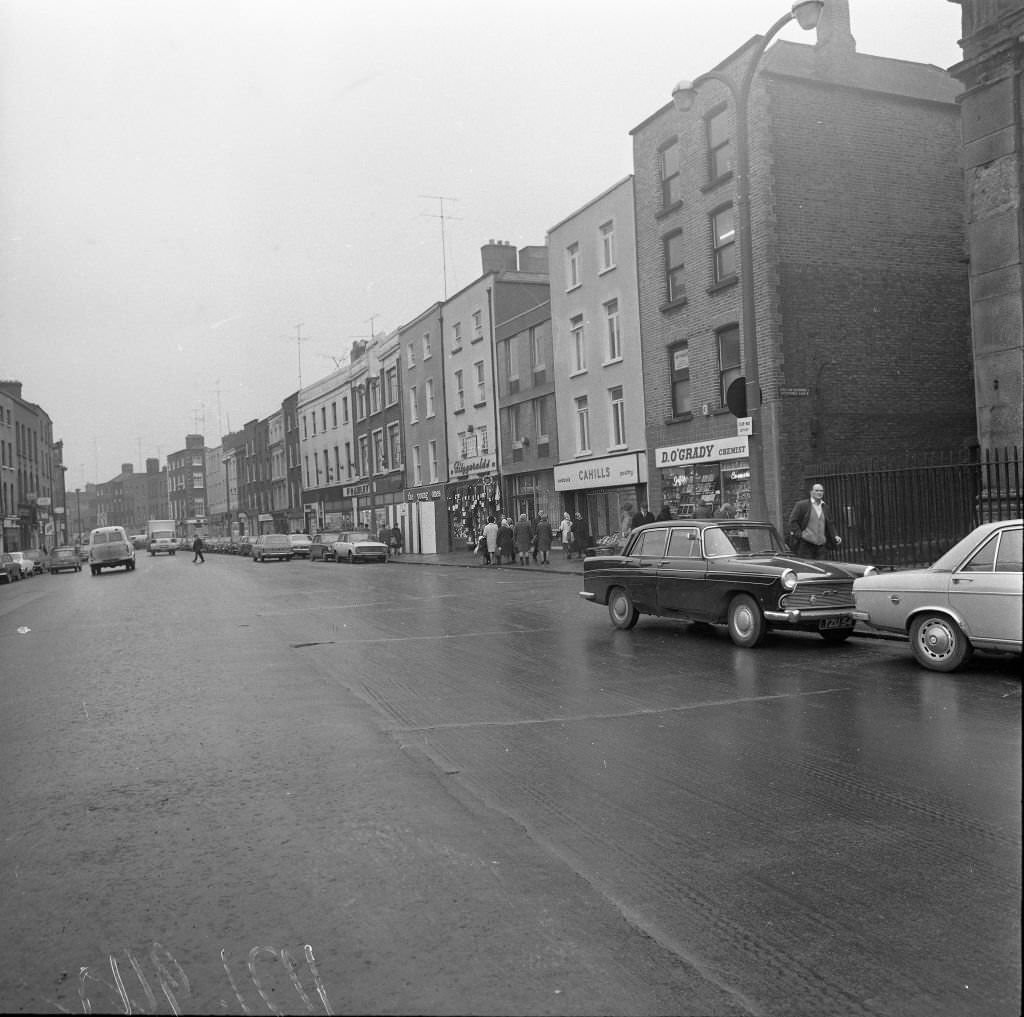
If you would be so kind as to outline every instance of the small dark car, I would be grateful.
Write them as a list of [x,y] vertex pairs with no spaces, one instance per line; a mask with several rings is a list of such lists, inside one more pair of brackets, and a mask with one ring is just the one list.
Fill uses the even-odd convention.
[[0,555],[0,582],[11,583],[18,581],[21,577],[21,568],[17,561],[7,552],[2,552]]
[[641,614],[728,626],[730,638],[739,647],[759,646],[770,628],[816,630],[827,642],[840,643],[854,631],[853,579],[876,572],[875,567],[793,557],[770,523],[716,519],[712,520],[679,520],[648,524],[633,530],[622,553],[585,558],[583,598],[607,606],[612,623],[620,629],[632,629]]
[[48,558],[49,570],[51,574],[63,571],[70,571],[79,572],[83,569],[77,548],[70,546],[56,546],[50,552]]
[[340,538],[340,533],[335,531],[326,531],[317,534],[313,537],[310,547],[309,558],[311,562],[318,561],[334,561],[334,553],[333,544]]

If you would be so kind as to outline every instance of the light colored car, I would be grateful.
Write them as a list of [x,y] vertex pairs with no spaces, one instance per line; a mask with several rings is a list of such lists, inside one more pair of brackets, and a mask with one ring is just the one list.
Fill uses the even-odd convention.
[[913,655],[922,666],[936,671],[951,672],[968,660],[974,649],[1022,653],[1022,520],[981,524],[928,568],[893,572],[857,579],[854,584],[855,618],[877,630],[908,635]]
[[334,556],[333,544],[340,538],[340,532],[334,531],[325,531],[315,535],[311,542],[309,558],[311,562],[333,560]]
[[120,526],[110,526],[93,529],[90,534],[89,547],[89,563],[92,574],[97,575],[105,568],[124,567],[126,571],[133,571],[135,567],[135,550],[124,528]]
[[25,557],[33,563],[34,574],[42,574],[47,571],[48,566],[47,557],[43,551],[39,549],[33,548],[24,552]]
[[290,533],[289,537],[294,553],[295,557],[299,557],[310,558],[312,539],[308,534],[302,533]]
[[26,556],[25,552],[19,550],[10,552],[10,556],[18,566],[21,578],[31,578],[35,573],[35,566],[33,561]]
[[288,534],[276,533],[259,535],[252,547],[251,556],[253,562],[262,562],[273,559],[290,561],[295,555]]
[[347,531],[341,533],[333,545],[333,552],[336,561],[352,563],[362,561],[372,561],[387,562],[388,556],[388,549],[385,544],[373,538],[368,531]]

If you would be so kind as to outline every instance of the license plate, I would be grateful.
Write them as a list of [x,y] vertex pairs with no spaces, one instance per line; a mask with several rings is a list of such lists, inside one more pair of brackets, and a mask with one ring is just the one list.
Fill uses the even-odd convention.
[[853,627],[854,621],[852,615],[839,615],[837,616],[829,617],[821,620],[818,626],[819,630],[823,630],[839,628],[848,628]]

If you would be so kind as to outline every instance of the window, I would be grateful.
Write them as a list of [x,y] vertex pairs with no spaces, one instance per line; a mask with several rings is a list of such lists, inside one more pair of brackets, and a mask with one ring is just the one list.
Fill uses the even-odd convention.
[[488,428],[485,426],[479,426],[476,432],[477,434],[479,453],[484,454],[489,451],[488,438]]
[[411,424],[417,423],[419,419],[418,412],[418,398],[416,386],[410,386],[409,391],[409,415]]
[[466,392],[463,384],[461,371],[455,371],[455,408],[458,410],[464,410],[466,407]]
[[399,398],[398,389],[398,371],[397,364],[387,369],[385,376],[385,391],[386,405],[390,406],[396,404]]
[[740,338],[738,326],[733,325],[719,331],[717,335],[720,381],[720,405],[726,405],[726,394],[731,383],[736,379],[742,376],[740,354]]
[[663,237],[664,266],[666,286],[666,302],[670,304],[685,300],[685,295],[683,235],[681,230],[676,230]]
[[662,206],[663,210],[671,208],[681,200],[680,159],[680,153],[678,139],[673,139],[659,150],[659,163],[662,197]]
[[332,423],[332,427],[336,429],[338,426],[338,420],[337,403],[332,401],[331,407]]
[[452,348],[454,352],[462,348],[462,331],[461,322],[455,322],[452,327]]
[[601,271],[606,271],[616,266],[615,230],[614,221],[610,220],[599,227],[601,262]]
[[373,468],[374,472],[383,472],[386,466],[386,448],[384,438],[384,434],[382,430],[377,430],[373,432]]
[[608,345],[607,356],[607,361],[617,361],[622,359],[620,326],[619,319],[619,310],[617,298],[604,303],[606,320]]
[[589,453],[590,448],[589,408],[587,396],[582,396],[575,399],[577,454]]
[[573,373],[586,371],[586,351],[583,319],[582,315],[576,315],[570,321],[570,330],[572,337],[574,362]]
[[427,360],[431,358],[432,354],[431,343],[431,336],[429,332],[423,334],[422,339],[422,354],[423,360]]
[[438,472],[439,468],[437,452],[437,440],[431,440],[428,444],[429,472],[429,479],[431,483],[437,483],[439,474]]
[[682,343],[669,350],[672,393],[672,414],[677,417],[692,412],[688,344]]
[[460,433],[461,459],[467,459],[477,456],[477,437],[475,431],[466,431]]
[[544,396],[533,401],[532,405],[534,430],[539,442],[547,441],[548,437],[548,399]]
[[530,359],[531,367],[534,372],[543,371],[545,367],[544,345],[543,341],[544,333],[543,329],[534,325],[529,330],[529,339]]
[[705,122],[708,159],[708,176],[710,181],[717,181],[732,171],[732,141],[729,133],[728,112],[726,107],[722,107],[708,115]]
[[613,447],[625,446],[626,442],[626,429],[624,395],[622,386],[617,386],[609,389],[610,427],[610,431]]
[[397,421],[388,424],[387,429],[387,446],[390,468],[395,469],[401,465],[403,460],[402,453],[400,431],[400,426]]
[[518,381],[518,359],[514,335],[506,342],[502,344],[502,350],[506,377],[509,382]]
[[574,242],[567,247],[566,252],[566,265],[567,289],[575,288],[581,284],[580,258],[580,250],[578,242]]
[[369,380],[367,386],[369,394],[370,404],[370,413],[374,414],[379,413],[381,406],[381,383],[380,378],[376,377]]
[[333,448],[335,477],[336,482],[340,482],[342,479],[342,472],[339,447],[336,444]]
[[308,439],[308,424],[307,417],[303,414],[302,421],[303,440]]
[[434,379],[426,379],[424,384],[425,398],[425,414],[427,418],[431,418],[435,416],[434,395]]
[[342,422],[347,425],[350,421],[349,412],[349,401],[348,396],[344,396],[342,400]]
[[477,310],[472,313],[473,340],[471,341],[476,342],[483,338],[482,312]]
[[321,408],[321,414],[322,426],[321,430],[325,432],[327,429],[327,421],[326,406]]
[[735,276],[736,272],[735,234],[734,213],[733,206],[730,204],[712,215],[712,229],[714,256],[714,281],[718,283]]
[[414,344],[411,342],[407,344],[406,356],[407,368],[411,369],[415,367],[416,363]]
[[484,361],[478,361],[474,364],[475,386],[475,404],[479,405],[486,402],[486,391]]
[[332,480],[330,469],[328,450],[324,449],[322,453],[323,459],[323,467],[325,483],[329,484]]
[[200,471],[194,471],[192,477],[192,489],[200,489],[204,488],[204,474]]
[[414,445],[412,449],[412,458],[413,474],[412,481],[415,486],[422,485],[422,474],[421,449],[419,445]]
[[519,442],[522,432],[520,421],[520,404],[516,403],[508,407],[508,422],[510,438],[512,442]]

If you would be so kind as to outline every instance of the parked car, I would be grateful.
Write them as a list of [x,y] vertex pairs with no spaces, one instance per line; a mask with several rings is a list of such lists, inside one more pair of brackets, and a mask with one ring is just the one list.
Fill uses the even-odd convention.
[[33,565],[33,574],[43,574],[47,569],[47,556],[43,551],[34,548],[24,551],[25,556]]
[[35,573],[35,568],[34,564],[26,555],[24,551],[17,550],[10,552],[10,555],[17,565],[20,571],[20,578],[31,578]]
[[290,533],[289,537],[294,553],[295,557],[310,558],[311,550],[312,541],[309,535],[304,533]]
[[673,520],[634,528],[621,554],[585,557],[582,598],[607,606],[612,623],[620,629],[632,629],[641,614],[726,625],[733,643],[743,647],[759,646],[770,628],[816,631],[829,643],[843,642],[854,630],[853,580],[875,571],[873,566],[806,560],[791,555],[771,523],[740,520]]
[[82,567],[78,551],[74,546],[56,546],[49,552],[48,561],[48,567],[51,574],[64,571],[80,572]]
[[88,544],[81,544],[77,549],[77,551],[80,561],[84,562],[88,561]]
[[263,562],[269,559],[274,559],[290,561],[294,556],[292,545],[287,534],[277,533],[259,535],[252,547],[251,555],[253,562]]
[[237,548],[237,554],[244,556],[251,556],[253,547],[258,537],[251,534],[240,537]]
[[0,555],[0,582],[11,583],[18,581],[21,577],[21,568],[9,552],[2,552]]
[[335,560],[339,562],[344,561],[351,563],[361,561],[372,561],[387,562],[388,556],[388,549],[385,544],[375,539],[366,531],[349,531],[340,533],[337,539],[332,546]]
[[97,575],[105,568],[124,567],[126,571],[133,571],[135,567],[135,551],[123,527],[119,526],[109,526],[93,529],[90,534],[88,562],[93,576]]
[[320,561],[334,560],[334,543],[340,538],[340,532],[326,531],[314,536],[311,543],[309,557],[311,562]]
[[858,579],[854,584],[855,618],[878,630],[908,635],[913,656],[923,667],[942,672],[953,671],[969,659],[974,649],[1022,653],[1022,538],[1024,523],[1019,519],[980,525],[926,569],[904,570]]

